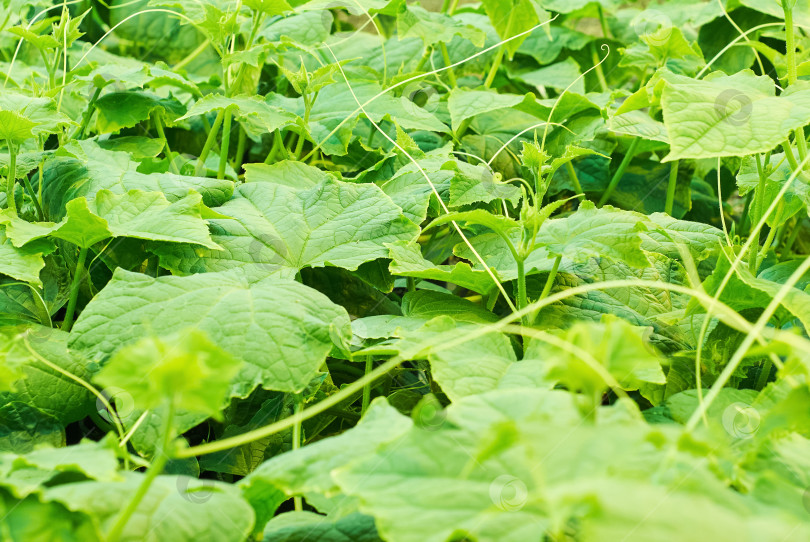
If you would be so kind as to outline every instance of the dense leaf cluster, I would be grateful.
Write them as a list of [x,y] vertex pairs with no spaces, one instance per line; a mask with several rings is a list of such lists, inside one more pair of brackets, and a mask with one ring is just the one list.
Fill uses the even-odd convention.
[[0,539],[12,541],[481,541],[801,541],[810,539],[810,167],[805,128],[810,122],[810,4],[805,0],[489,0],[422,5],[404,0],[0,0]]

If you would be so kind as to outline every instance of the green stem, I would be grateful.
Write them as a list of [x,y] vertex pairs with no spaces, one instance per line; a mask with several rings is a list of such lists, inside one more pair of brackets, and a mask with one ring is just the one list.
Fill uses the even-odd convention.
[[215,143],[219,128],[222,123],[224,116],[224,109],[219,111],[211,128],[203,148],[200,154],[195,170],[195,176],[201,176],[204,170],[207,157],[211,149]]
[[77,302],[79,290],[79,286],[81,281],[88,252],[88,248],[81,248],[78,257],[70,289],[70,296],[66,310],[66,314],[63,322],[62,329],[69,332],[73,323],[75,310]]
[[799,159],[803,161],[807,155],[807,145],[805,137],[804,128],[800,126],[795,132],[795,136],[799,158]]
[[232,117],[232,111],[230,107],[225,109],[223,125],[223,132],[220,151],[220,156],[217,179],[224,179],[227,162],[230,140]]
[[550,272],[539,299],[545,299],[551,291],[561,262],[562,255],[558,255],[555,259],[553,266]]
[[571,161],[567,161],[566,164],[566,168],[570,179],[577,193],[577,194],[581,194],[580,199],[585,199],[584,192],[575,169]]
[[443,13],[447,13],[448,9],[449,9],[451,0],[444,0],[441,8],[441,12]]
[[[528,305],[525,268],[525,259],[518,257],[520,258],[516,258],[517,270],[517,284],[518,288],[517,305],[518,310],[523,310]],[[523,325],[529,325],[528,319],[528,315],[526,315],[522,318],[523,322]]]
[[95,104],[101,92],[102,88],[96,88],[96,89],[89,102],[85,111],[82,119],[82,123],[79,128],[73,139],[80,139],[83,137],[95,109]]
[[505,47],[503,44],[497,49],[495,58],[488,74],[484,82],[484,86],[488,89],[491,85],[495,78],[498,70],[501,64],[503,55],[505,51]]
[[795,42],[793,18],[793,9],[790,4],[790,0],[782,0],[782,6],[785,18],[786,46],[786,52],[788,68],[788,84],[791,85],[795,84],[798,78],[797,71],[795,49]]
[[794,225],[788,238],[785,243],[782,254],[781,255],[783,259],[790,255],[793,246],[801,230],[801,220],[797,220]]
[[423,55],[420,59],[415,69],[417,72],[421,71],[425,64],[432,54],[433,50],[431,47],[427,47]]
[[675,192],[677,184],[677,180],[679,165],[679,160],[672,161],[666,194],[665,213],[672,215],[674,204]]
[[[786,33],[786,52],[788,68],[788,84],[792,87],[798,80],[797,67],[796,62],[794,26],[793,21],[793,8],[789,4],[790,0],[782,0],[782,5],[785,17]],[[807,146],[803,127],[799,127],[795,132],[796,144],[800,159],[804,160],[807,155]]]
[[11,215],[15,218],[17,215],[17,211],[15,195],[16,177],[16,150],[12,144],[11,140],[7,139],[6,141],[9,152],[9,157],[7,181],[6,185],[7,205]]
[[626,169],[634,156],[636,148],[640,140],[639,138],[635,138],[632,142],[620,164],[619,167],[613,176],[607,188],[600,199],[598,205],[599,208],[609,200],[622,177]]
[[55,75],[53,71],[53,68],[51,64],[48,60],[43,49],[39,49],[39,52],[42,58],[47,71],[48,71],[49,83],[49,90],[53,89],[55,85]]
[[[292,440],[292,450],[295,451],[301,447],[302,431],[302,419],[293,425]],[[295,400],[294,415],[300,415],[300,413],[303,409],[303,395],[300,393],[295,394]],[[297,511],[303,511],[303,504],[300,496],[296,496],[294,499],[294,509]]]
[[455,139],[459,142],[466,131],[469,127],[472,121],[472,117],[464,119],[460,124],[455,134]]
[[452,2],[449,9],[447,13],[452,16],[454,13],[458,5],[459,1],[460,0],[452,0]]
[[[367,410],[370,403],[371,385],[370,381],[364,385],[363,390],[361,412],[361,416],[364,415]],[[364,375],[366,376],[372,371],[373,367],[373,356],[367,356],[365,362],[365,370]]]
[[500,295],[500,290],[497,288],[493,288],[488,295],[486,301],[486,309],[489,311],[493,311],[495,305]]
[[[303,121],[304,126],[308,125],[311,110],[316,96],[311,99],[310,100],[308,92],[304,92],[303,96],[305,107],[305,111]],[[305,130],[302,129],[298,136],[293,155],[297,161],[301,155],[305,138]],[[374,131],[372,131],[373,136]]]
[[408,292],[412,292],[411,293],[416,291],[416,282],[414,277],[407,277],[407,280],[406,278]]
[[785,156],[793,171],[799,170],[799,165],[794,155],[793,156],[792,148],[788,139],[782,145],[783,151],[785,152]]
[[172,432],[174,413],[174,407],[172,403],[169,403],[167,410],[163,428],[163,441],[161,447],[157,450],[155,458],[147,470],[137,490],[116,520],[107,537],[107,542],[118,542],[127,523],[147,493],[150,487],[158,475],[162,472],[172,453],[171,446],[173,438]]
[[755,191],[750,191],[746,196],[742,213],[739,220],[739,224],[736,230],[741,233],[748,231],[750,234],[751,228],[749,217],[751,211],[751,207],[754,201],[753,196],[754,198]]
[[756,383],[756,390],[761,391],[766,385],[768,381],[773,365],[772,361],[768,357],[763,363],[762,367]]
[[787,224],[782,224],[777,228],[777,232],[775,237],[773,246],[775,251],[781,244]]
[[245,151],[247,135],[244,129],[240,123],[239,130],[237,148],[234,166],[237,175],[241,169],[243,161]]
[[[443,59],[446,66],[451,66],[452,63],[451,63],[448,50],[446,45],[444,42],[440,42],[440,48]],[[453,67],[450,67],[447,71],[448,80],[453,88],[457,88],[457,82]]]
[[784,200],[781,200],[778,205],[774,222],[775,226],[771,227],[765,242],[763,244],[761,249],[758,254],[755,267],[750,271],[756,276],[759,268],[773,241],[778,228],[776,225],[781,221],[784,211]]
[[305,410],[294,415],[242,434],[218,440],[179,450],[175,457],[184,458],[209,454],[237,447],[278,433],[292,427],[296,424],[313,417],[329,409],[350,399],[354,400],[362,392],[362,388],[366,383],[373,382],[383,377],[398,367],[403,360],[399,357],[394,357],[377,366],[371,373],[341,388],[340,391],[318,402]]
[[274,140],[270,150],[267,156],[264,161],[265,164],[270,164],[274,162],[276,156],[281,148],[283,148],[284,144],[280,129],[279,129],[274,132]]
[[[765,204],[765,194],[767,177],[759,154],[756,154],[755,157],[759,179],[756,191],[755,210],[755,215],[751,222],[752,224],[761,219],[764,212]],[[759,247],[759,241],[756,246],[752,246],[749,256],[749,269],[754,273],[757,266],[757,262]]]
[[36,209],[39,221],[45,221],[43,210],[39,199],[37,193],[33,188],[27,176],[23,176],[23,181],[24,185],[30,196],[33,202]]
[[[43,190],[44,168],[44,158],[39,161],[38,167],[38,181],[37,194],[37,198],[40,203],[43,201]],[[44,215],[46,219],[48,215]]]
[[610,38],[611,36],[608,24],[604,14],[604,9],[603,11],[602,5],[597,3],[598,19],[599,17],[600,24],[603,34],[604,38]]
[[[303,128],[297,135],[296,145],[293,151],[293,155],[296,159],[300,156],[303,149],[303,145],[305,140]],[[372,134],[373,136],[373,131]]]
[[165,155],[169,161],[169,166],[172,173],[177,174],[181,174],[173,159],[171,151],[164,129],[161,119],[162,111],[156,111],[153,118],[156,130],[160,138],[163,142],[163,150],[165,151]]

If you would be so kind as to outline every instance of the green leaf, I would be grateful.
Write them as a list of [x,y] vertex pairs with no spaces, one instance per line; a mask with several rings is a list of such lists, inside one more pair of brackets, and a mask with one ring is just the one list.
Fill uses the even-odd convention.
[[531,32],[520,45],[518,52],[533,57],[541,65],[551,64],[563,50],[579,51],[589,43],[594,37],[565,26],[548,25]]
[[269,105],[256,96],[248,96],[244,95],[229,97],[218,94],[209,94],[197,101],[183,116],[178,118],[177,122],[193,117],[229,108],[235,119],[241,122],[249,134],[259,137],[265,133],[271,132],[295,122],[296,116],[280,108]]
[[[55,247],[51,241],[45,240],[22,247],[15,247],[7,236],[6,227],[0,226],[0,273],[4,274],[16,279],[36,285],[41,285],[40,272],[45,266],[43,256],[54,251]],[[0,221],[4,217],[0,216]]]
[[488,203],[497,199],[508,201],[516,205],[521,196],[520,188],[514,185],[501,182],[500,175],[495,173],[484,165],[476,166],[455,160],[442,167],[456,169],[459,173],[451,179],[450,188],[450,196],[448,204],[451,207],[461,207],[479,202]]
[[666,160],[685,158],[706,158],[728,156],[739,156],[768,151],[785,141],[793,130],[810,123],[810,88],[803,84],[793,85],[778,97],[774,96],[773,81],[767,77],[758,77],[749,72],[742,72],[729,76],[708,77],[701,81],[681,76],[667,75],[661,101],[666,128],[671,144],[671,151]]
[[[57,419],[64,425],[80,420],[90,413],[94,404],[94,399],[89,391],[72,379],[46,365],[26,349],[19,336],[15,348],[18,353],[20,377],[13,384],[13,390],[9,392],[0,392],[0,403],[15,401],[29,405],[44,413]],[[38,355],[67,372],[87,381],[91,376],[85,361],[67,349],[68,333],[62,331],[41,326],[33,326],[27,330],[27,339],[32,348]],[[23,328],[10,328],[9,333],[23,332]],[[9,368],[10,360],[6,357],[5,362]],[[6,330],[1,328],[0,337]]]
[[268,16],[273,17],[294,9],[288,4],[286,0],[245,0],[244,5],[255,11],[261,12]]
[[67,474],[74,475],[76,479],[118,480],[118,460],[115,453],[116,442],[114,438],[104,438],[100,442],[84,441],[68,447],[42,447],[24,454],[3,454],[0,458],[0,469],[3,473],[3,478],[0,484],[13,492],[14,496],[20,499],[32,494],[41,494],[45,489],[46,484],[52,485]]
[[334,438],[326,439],[273,458],[263,464],[239,483],[245,497],[255,508],[259,519],[269,520],[274,511],[264,509],[264,496],[270,491],[279,491],[288,496],[312,493],[331,495],[337,492],[338,488],[331,475],[331,470],[344,465],[356,458],[373,455],[380,445],[399,436],[412,426],[411,420],[401,414],[383,399],[377,399],[371,405],[359,424],[352,430]]
[[[543,20],[548,19],[549,15],[543,8],[544,4],[530,0],[485,0],[483,3],[486,13],[501,39],[507,39],[530,29]],[[521,37],[508,42],[505,46],[509,59],[516,52],[525,38]]]
[[219,247],[210,238],[207,227],[201,216],[202,208],[202,198],[197,192],[191,192],[181,200],[170,203],[161,192],[143,192],[134,189],[120,196],[108,190],[99,190],[93,200],[89,202],[84,198],[73,199],[67,205],[67,216],[59,223],[29,223],[19,219],[7,219],[7,233],[17,246],[27,246],[32,241],[48,236],[64,240],[85,248],[110,237],[130,237],[158,241],[193,243],[212,248]]
[[577,81],[581,74],[579,65],[570,57],[565,60],[545,67],[531,70],[523,70],[509,71],[509,78],[537,87],[549,87],[560,90],[566,90],[570,85],[570,91],[579,94],[585,94],[584,80]]
[[400,168],[395,174],[380,185],[382,190],[401,208],[404,215],[413,222],[421,225],[427,217],[429,208],[433,206],[438,214],[438,203],[428,178],[444,201],[449,200],[449,191],[452,180],[457,176],[452,170],[441,169],[446,160],[429,158],[418,161],[420,170],[413,164]]
[[663,123],[655,120],[649,116],[646,112],[636,110],[610,116],[608,125],[611,130],[619,134],[643,138],[643,139],[659,141],[665,143],[669,143],[669,138],[666,127]]
[[481,114],[512,107],[524,101],[524,96],[512,94],[499,94],[492,91],[457,89],[451,91],[447,102],[453,131],[456,132],[463,121]]
[[162,336],[191,327],[207,332],[213,343],[244,364],[233,385],[232,393],[243,396],[257,386],[284,391],[300,391],[312,379],[335,344],[341,348],[350,335],[348,316],[343,308],[334,305],[322,294],[293,281],[273,279],[250,281],[239,273],[209,273],[183,277],[170,276],[154,278],[117,269],[108,285],[95,296],[80,315],[71,333],[70,346],[97,358],[109,356],[123,346],[157,332]]
[[33,129],[38,124],[13,111],[4,111],[0,110],[0,138],[10,141],[16,142],[23,141],[34,136]]
[[63,127],[75,124],[64,114],[58,111],[56,102],[49,98],[37,98],[12,92],[4,92],[0,97],[0,111],[3,116],[0,130],[0,134],[7,136],[25,136],[21,138],[7,138],[15,141],[43,134],[58,133]]
[[[559,303],[545,308],[540,312],[539,323],[554,328],[564,329],[581,321],[599,322],[604,315],[615,315],[637,326],[651,327],[653,331],[650,339],[679,348],[695,344],[698,324],[683,314],[691,297],[687,295],[664,291],[653,286],[631,286],[624,288],[594,290],[576,296],[568,297]],[[557,280],[558,284],[555,292],[578,286],[612,280],[642,280],[683,285],[686,281],[686,273],[678,263],[660,255],[650,255],[650,265],[642,268],[634,267],[620,261],[612,261],[606,258],[575,264],[567,264],[563,257]]]
[[153,112],[160,111],[169,124],[173,122],[186,110],[175,98],[163,98],[149,93],[128,91],[108,93],[101,97],[94,103],[98,112],[97,119],[97,126],[100,133],[114,133],[126,128],[131,128],[150,118]]
[[[761,276],[755,278],[747,266],[739,266],[723,291],[719,299],[738,311],[750,308],[764,308],[768,306],[781,287],[787,276],[774,276],[764,272]],[[801,321],[804,326],[810,325],[810,294],[794,286],[787,293],[782,302],[783,307]],[[728,248],[724,247],[714,272],[704,283],[707,293],[714,294],[725,275],[730,271],[731,261],[735,256]],[[698,308],[697,303],[692,303],[692,309],[703,312],[703,307]],[[784,314],[781,319],[786,319]],[[777,280],[770,279],[771,276]]]
[[300,189],[313,187],[330,177],[330,174],[301,162],[284,160],[271,164],[256,163],[243,165],[245,173],[245,182],[265,182],[279,184],[292,188]]
[[[427,355],[431,365],[432,375],[450,400],[454,402],[465,396],[488,392],[498,388],[509,372],[516,369],[517,359],[512,343],[508,337],[501,333],[493,332],[467,341],[452,348],[430,350]],[[467,324],[457,324],[447,318],[438,318],[429,322],[421,329],[405,333],[406,340],[414,341],[427,332],[427,338],[435,332],[444,332],[449,337],[477,330],[480,326]]]
[[646,224],[648,231],[642,233],[642,239],[641,248],[647,251],[661,254],[673,260],[681,260],[681,250],[688,252],[697,263],[715,256],[720,248],[724,235],[720,229],[703,223],[675,219],[664,213],[654,213],[649,215]]
[[[373,457],[361,458],[332,473],[343,491],[360,499],[360,509],[374,516],[382,539],[444,541],[460,535],[482,541],[521,541],[540,533],[565,533],[588,540],[668,538],[674,531],[683,539],[709,531],[714,539],[730,542],[754,528],[768,540],[777,540],[795,528],[805,529],[804,520],[787,516],[775,517],[772,509],[726,486],[707,466],[706,452],[697,445],[681,451],[677,443],[681,433],[674,427],[650,428],[624,403],[595,412],[596,424],[581,421],[567,393],[560,391],[510,390],[466,398],[448,407],[435,425],[415,427],[381,447]],[[661,510],[665,494],[684,504],[676,510]],[[692,518],[701,525],[697,531],[683,517]],[[414,522],[413,517],[430,518],[430,522]],[[633,536],[643,523],[643,535]]]
[[446,14],[428,11],[417,4],[408,6],[403,2],[400,6],[400,11],[397,17],[397,33],[401,40],[410,37],[419,37],[427,47],[440,42],[449,43],[455,35],[471,41],[476,47],[483,47],[486,35],[483,31],[471,25],[466,25]]
[[534,241],[554,255],[562,255],[580,263],[591,257],[607,257],[639,267],[648,266],[648,260],[640,248],[641,242],[641,234],[645,229],[642,215],[621,210],[608,206],[598,209],[590,202],[584,201],[576,212],[564,218],[551,219],[544,222]]
[[118,350],[94,379],[107,387],[118,387],[130,394],[136,407],[145,410],[166,404],[191,412],[206,414],[220,420],[231,380],[239,371],[239,362],[211,342],[205,333],[198,330],[191,329],[159,338],[154,336],[143,338]]
[[499,234],[507,235],[521,226],[518,222],[506,216],[493,214],[483,209],[477,209],[470,211],[452,212],[441,216],[432,221],[426,229],[449,223],[454,221],[469,224],[482,225]]
[[[745,196],[753,191],[754,196],[753,202],[759,201],[760,196],[764,198],[765,204],[764,211],[780,192],[792,174],[792,168],[785,158],[784,153],[774,153],[766,164],[763,160],[763,171],[766,177],[764,193],[759,194],[759,175],[755,158],[750,156],[744,157],[737,176],[737,183],[740,195]],[[782,197],[784,205],[781,215],[782,223],[803,209],[810,208],[810,185],[803,175],[798,175],[791,183]],[[758,206],[752,203],[749,209],[749,213],[752,223],[758,223],[761,217]],[[777,223],[778,213],[774,212],[768,216],[767,223],[771,228],[782,225]]]
[[420,246],[415,243],[393,243],[387,245],[390,252],[389,256],[392,260],[389,268],[392,274],[397,275],[452,283],[464,288],[483,294],[490,292],[496,286],[491,276],[486,271],[472,269],[468,263],[460,262],[453,265],[438,265],[423,258]]
[[210,219],[213,240],[223,247],[224,251],[201,251],[195,248],[160,247],[157,251],[165,267],[183,273],[243,268],[265,275],[272,274],[291,277],[302,268],[329,265],[355,270],[364,262],[389,256],[384,243],[415,240],[419,228],[403,216],[401,210],[375,185],[346,183],[328,177],[309,189],[297,189],[279,184],[260,182],[247,183],[238,188],[233,199],[216,210],[232,219]]
[[0,452],[27,453],[40,446],[47,445],[58,447],[65,446],[65,439],[64,426],[54,417],[28,404],[16,401],[11,401],[0,406]]
[[178,175],[170,173],[141,173],[136,170],[140,164],[127,153],[105,150],[92,139],[69,143],[63,149],[66,155],[48,161],[45,166],[43,188],[43,200],[52,221],[60,219],[65,216],[67,202],[82,197],[92,200],[98,191],[106,189],[116,194],[125,194],[131,190],[140,190],[146,192],[162,192],[169,201],[173,202],[187,197],[190,189],[201,193],[205,206],[217,206],[228,200],[233,192],[233,181]]
[[[151,485],[122,532],[122,540],[141,539],[148,533],[148,540],[165,540],[180,537],[189,540],[202,540],[207,538],[224,542],[241,542],[250,534],[254,519],[252,510],[230,484],[209,480],[199,480],[184,476],[158,476]],[[126,472],[121,481],[88,481],[62,484],[46,490],[43,500],[61,502],[71,510],[84,513],[94,518],[102,532],[108,532],[117,518],[141,483],[144,475],[140,473]],[[164,516],[161,511],[172,511]]]
[[403,296],[402,307],[403,316],[430,319],[438,316],[447,315],[458,321],[481,323],[493,322],[498,320],[497,316],[479,305],[460,297],[431,290],[419,290],[415,292],[410,292]]
[[42,503],[34,496],[23,499],[16,499],[6,491],[0,490],[0,506],[8,511],[0,522],[0,527],[10,542],[46,542],[52,540],[60,540],[66,542],[101,542],[101,537],[97,527],[88,515],[72,513],[66,507],[58,503]]
[[373,517],[358,513],[354,513],[336,518],[321,515],[306,511],[283,513],[273,518],[264,529],[263,536],[263,542],[295,542],[309,538],[323,542],[380,542]]
[[[320,90],[314,102],[309,118],[308,129],[311,139],[322,147],[326,154],[345,155],[352,136],[352,132],[359,118],[358,103],[363,104],[366,112],[377,124],[384,119],[394,121],[405,130],[426,130],[447,133],[447,126],[432,114],[404,97],[397,98],[384,93],[373,101],[365,104],[382,92],[377,82],[359,80],[351,82],[351,92],[345,82],[339,82],[327,86]],[[282,108],[303,118],[305,111],[303,99],[290,99],[275,95],[267,97],[267,103]],[[333,135],[327,137],[340,123],[342,127]]]
[[605,316],[600,323],[578,323],[560,335],[561,339],[580,350],[572,352],[557,345],[540,340],[532,342],[527,356],[543,360],[550,365],[548,378],[557,379],[570,391],[579,391],[591,398],[597,399],[612,385],[607,378],[608,373],[626,391],[640,389],[643,396],[651,400],[655,400],[650,390],[667,383],[661,367],[661,358],[645,340],[645,329],[633,326],[615,317]]

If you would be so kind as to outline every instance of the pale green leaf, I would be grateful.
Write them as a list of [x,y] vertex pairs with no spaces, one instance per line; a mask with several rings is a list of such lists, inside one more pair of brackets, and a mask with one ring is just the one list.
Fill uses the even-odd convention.
[[343,308],[332,304],[323,294],[293,281],[272,279],[251,282],[239,273],[209,273],[183,277],[170,276],[154,278],[117,269],[108,285],[95,296],[80,315],[71,333],[70,347],[99,358],[109,356],[123,346],[151,334],[169,334],[192,326],[207,332],[213,343],[244,363],[233,387],[233,393],[243,395],[257,386],[284,391],[298,391],[307,385],[337,342],[347,341],[350,333],[348,316]]
[[122,388],[131,396],[135,407],[145,410],[167,404],[186,411],[206,414],[220,420],[232,379],[238,372],[239,362],[211,342],[205,333],[193,328],[162,337],[148,336],[119,349],[105,365],[95,379],[107,388]]
[[453,131],[457,131],[463,121],[481,114],[512,107],[524,101],[524,96],[511,94],[500,94],[491,91],[460,89],[452,89],[448,99],[448,107],[451,119]]
[[810,123],[810,88],[803,84],[793,85],[778,97],[774,96],[773,81],[766,76],[758,77],[749,72],[742,72],[729,76],[720,76],[698,80],[667,74],[661,101],[666,129],[672,149],[666,160],[673,160],[683,158],[707,158],[727,156],[739,156],[768,151],[785,141],[793,130]]
[[235,197],[216,211],[233,218],[210,220],[213,241],[224,247],[222,251],[199,250],[194,248],[161,247],[157,250],[165,267],[183,273],[243,268],[265,275],[293,276],[295,272],[305,267],[336,266],[354,270],[364,262],[389,256],[384,243],[414,240],[419,230],[379,188],[370,184],[351,184],[327,178],[309,189],[297,189],[275,183],[255,182],[244,184],[236,190]]

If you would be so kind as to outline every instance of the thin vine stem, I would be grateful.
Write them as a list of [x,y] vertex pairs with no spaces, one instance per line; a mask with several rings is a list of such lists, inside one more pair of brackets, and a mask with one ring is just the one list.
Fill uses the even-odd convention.
[[162,444],[156,452],[156,456],[146,472],[138,488],[118,517],[108,533],[107,542],[118,542],[124,529],[156,478],[160,475],[173,454],[172,445],[173,440],[174,406],[170,401],[167,406],[164,423],[162,430]]
[[[616,280],[582,285],[559,292],[532,303],[522,310],[515,312],[492,324],[481,326],[474,330],[449,339],[443,335],[425,340],[416,350],[421,352],[430,348],[437,352],[453,348],[467,341],[498,331],[527,315],[544,307],[571,297],[594,291],[633,287],[657,289],[692,296],[706,307],[713,306],[725,324],[743,333],[754,333],[754,326],[727,305],[713,298],[701,290],[681,285],[638,279],[634,280]],[[339,404],[362,392],[363,387],[383,377],[407,360],[399,355],[382,363],[366,375],[345,386],[337,393],[291,416],[254,430],[235,436],[179,450],[175,457],[182,458],[200,456],[225,450],[246,444],[286,430]],[[763,328],[756,331],[755,338],[777,340],[797,348],[810,349],[810,340],[792,333]]]
[[61,328],[66,331],[70,331],[72,327],[76,308],[79,291],[79,287],[82,277],[88,252],[88,248],[84,247],[80,249],[70,288],[70,295],[64,320]]

